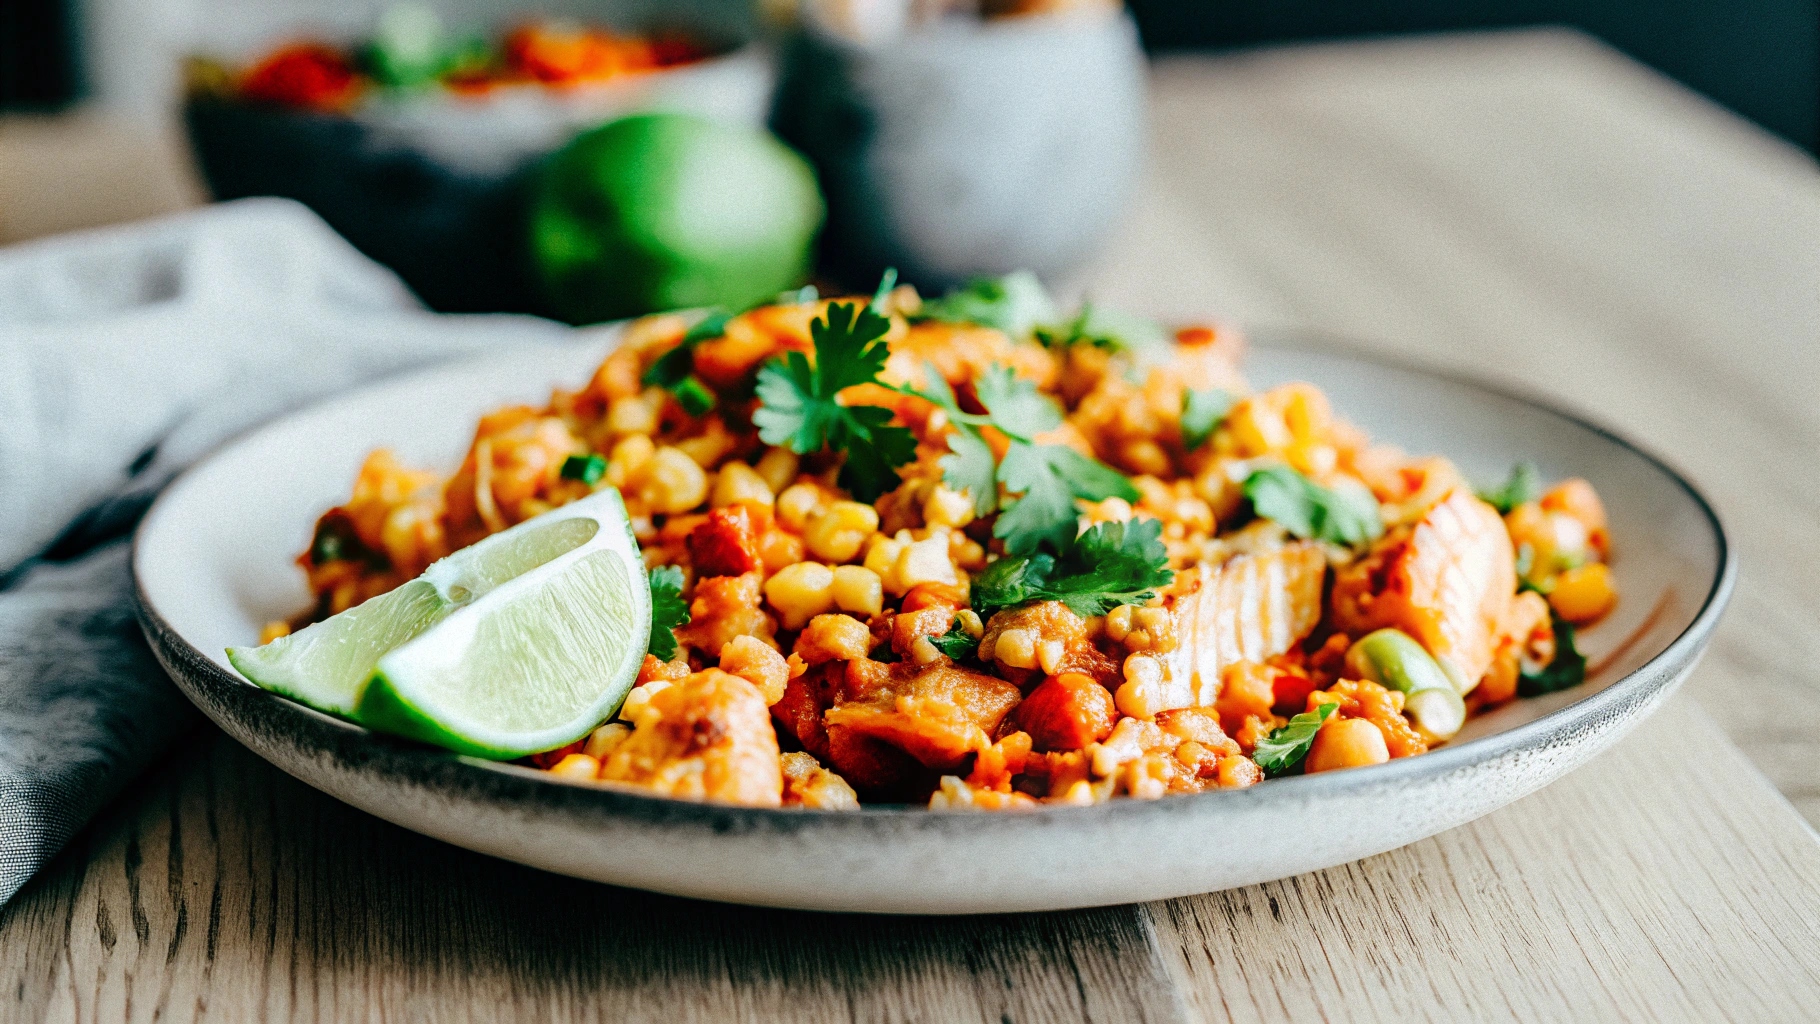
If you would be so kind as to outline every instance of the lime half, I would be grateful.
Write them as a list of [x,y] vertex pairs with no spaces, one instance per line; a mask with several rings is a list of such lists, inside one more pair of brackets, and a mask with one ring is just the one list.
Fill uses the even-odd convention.
[[405,586],[261,647],[228,649],[230,662],[255,684],[366,725],[483,756],[511,757],[566,744],[612,713],[629,689],[648,642],[650,610],[645,572],[618,492],[608,490],[527,521],[439,561]]

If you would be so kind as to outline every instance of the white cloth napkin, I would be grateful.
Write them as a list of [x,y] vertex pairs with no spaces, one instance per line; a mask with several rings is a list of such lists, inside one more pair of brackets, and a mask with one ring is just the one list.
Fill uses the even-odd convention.
[[126,536],[159,488],[202,453],[262,420],[354,384],[434,361],[513,346],[564,342],[574,332],[547,321],[515,316],[440,316],[426,312],[391,273],[358,253],[303,206],[284,200],[260,199],[224,204],[165,219],[0,248],[0,905],[196,716],[150,656],[132,618]]

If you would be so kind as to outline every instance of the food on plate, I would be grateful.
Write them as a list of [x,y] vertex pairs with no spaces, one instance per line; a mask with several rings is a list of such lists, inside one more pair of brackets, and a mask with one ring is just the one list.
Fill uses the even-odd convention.
[[237,71],[211,59],[192,59],[188,69],[190,91],[231,100],[328,113],[345,113],[362,102],[435,89],[454,97],[482,97],[505,88],[574,89],[625,80],[712,56],[709,46],[684,36],[630,34],[570,21],[548,19],[525,22],[493,42],[476,35],[448,35],[432,10],[418,4],[399,4],[382,16],[371,39],[345,46],[313,39],[285,43]]
[[729,304],[742,309],[807,280],[825,205],[810,164],[768,132],[671,112],[626,117],[579,136],[539,167],[530,205],[529,247],[533,268],[552,310],[574,323],[590,323],[652,310]]
[[[367,459],[348,502],[324,515],[300,563],[318,600],[298,637],[387,603],[500,540],[620,494],[648,574],[649,637],[631,689],[610,720],[528,759],[562,779],[751,805],[839,809],[880,802],[989,810],[1202,792],[1416,756],[1454,737],[1471,712],[1575,685],[1587,674],[1573,631],[1603,618],[1616,602],[1607,519],[1596,492],[1582,479],[1546,485],[1533,465],[1481,493],[1449,461],[1372,442],[1307,382],[1253,390],[1241,374],[1242,339],[1226,327],[1161,328],[1096,306],[1063,317],[1033,277],[1012,274],[929,300],[887,278],[873,295],[826,300],[805,289],[752,308],[654,316],[633,323],[590,380],[539,407],[511,406],[482,417],[465,460],[449,474],[404,467],[382,449]],[[496,658],[476,668],[434,638],[517,582],[445,618],[377,663],[376,682],[407,662],[426,691],[442,673],[507,681],[518,670]]]

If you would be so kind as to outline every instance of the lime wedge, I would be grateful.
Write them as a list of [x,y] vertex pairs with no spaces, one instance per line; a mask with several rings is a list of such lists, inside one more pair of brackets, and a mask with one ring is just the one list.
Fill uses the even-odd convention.
[[557,509],[482,540],[431,565],[421,576],[390,592],[262,646],[228,648],[229,661],[253,683],[325,712],[358,720],[358,703],[381,657],[508,582],[577,551],[629,547],[634,561],[638,559],[618,493],[608,490]]
[[583,736],[618,709],[632,685],[648,645],[651,616],[647,575],[622,513],[619,529],[604,527],[596,540],[503,584],[382,657],[358,704],[356,718],[370,727],[483,757],[509,758],[559,747]]

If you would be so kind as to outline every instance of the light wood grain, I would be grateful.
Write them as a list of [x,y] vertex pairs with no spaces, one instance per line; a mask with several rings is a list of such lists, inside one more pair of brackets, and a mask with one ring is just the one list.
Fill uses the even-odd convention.
[[1820,818],[1820,619],[1820,404],[1820,174],[1800,155],[1574,35],[1534,34],[1320,47],[1233,58],[1171,60],[1158,67],[1152,173],[1129,225],[1077,285],[1110,302],[1173,317],[1312,326],[1553,394],[1671,455],[1716,496],[1745,557],[1736,607],[1688,691],[1605,756],[1546,790],[1473,824],[1391,854],[1273,884],[1150,906],[980,919],[871,919],[726,908],[575,882],[483,858],[385,825],[286,778],[210,729],[191,737],[169,764],[135,786],[0,915],[0,1019],[37,1020],[1163,1021],[1808,1020],[1820,1004],[1820,843],[1750,762]]

